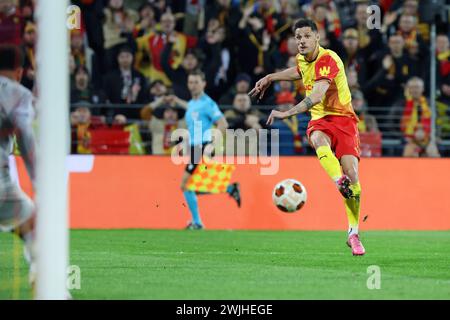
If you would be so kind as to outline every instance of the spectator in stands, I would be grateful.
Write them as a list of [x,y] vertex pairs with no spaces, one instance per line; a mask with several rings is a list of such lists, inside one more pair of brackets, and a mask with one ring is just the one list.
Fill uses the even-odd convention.
[[[282,12],[283,5],[279,0],[276,6],[273,0],[261,0],[255,7],[255,11],[263,18],[264,22],[265,28],[275,43],[278,44],[287,38],[291,32],[290,28],[291,26],[291,21],[290,17]],[[284,3],[284,10],[288,6]]]
[[357,72],[358,80],[359,83],[363,83],[366,81],[367,73],[366,66],[365,57],[362,51],[360,50],[358,40],[359,42],[358,32],[356,29],[350,28],[344,31],[343,36],[342,42],[337,39],[334,35],[330,35],[330,44],[333,50],[335,50],[343,62],[346,70],[352,69]]
[[206,76],[206,80],[207,84],[206,91],[213,100],[218,100],[226,88],[230,74],[231,53],[229,49],[223,44],[226,36],[224,27],[220,26],[220,23],[218,19],[211,19],[208,24],[207,30],[205,36],[200,41],[199,48],[203,53],[203,65],[202,69]]
[[424,41],[420,35],[417,31],[417,17],[410,15],[404,14],[400,16],[398,29],[397,34],[401,35],[405,41],[405,48],[408,49],[413,46],[418,46],[419,54],[420,58],[424,59],[428,56],[428,52],[427,47]]
[[75,77],[74,75],[75,80],[73,86],[71,90],[71,98],[70,96],[71,103],[74,103],[83,100],[87,101],[91,101],[91,89],[89,86],[89,74],[87,69],[83,66],[78,66],[75,71]]
[[71,31],[70,43],[71,49],[71,54],[73,57],[75,61],[76,66],[87,66],[86,47],[85,49],[84,42],[84,38],[83,33],[79,30],[75,29]]
[[[71,0],[71,3],[80,7],[82,22],[82,27],[81,31],[86,35],[87,42],[86,40],[85,46],[87,50],[92,50],[92,54],[90,56],[91,61],[89,61],[87,66],[91,76],[91,81],[96,90],[100,90],[102,87],[103,76],[111,70],[106,68],[109,67],[105,61],[105,55],[103,25],[102,21],[104,20],[104,4],[107,1],[75,0]],[[115,56],[112,56],[110,63],[111,65],[115,64]]]
[[352,106],[360,121],[358,123],[358,129],[360,133],[378,133],[379,131],[377,122],[375,117],[367,113],[367,106],[363,94],[360,90],[354,90],[351,92],[352,100]]
[[87,101],[94,104],[98,103],[102,101],[102,99],[98,93],[94,89],[91,84],[89,72],[85,66],[78,66],[74,72],[74,79],[71,85],[71,92],[70,97],[71,103],[75,103],[79,101]]
[[[104,83],[104,91],[107,99],[110,103],[119,104],[141,104],[147,102],[148,96],[147,82],[144,76],[139,72],[133,68],[133,54],[131,49],[127,47],[121,48],[117,57],[119,69],[113,71],[106,75]],[[125,108],[116,111],[119,111],[127,116],[127,117],[135,119],[139,118],[139,109],[134,109]]]
[[[174,107],[178,107],[187,108],[187,102],[173,94],[172,90],[168,89],[163,85],[161,88],[161,93],[163,92],[165,93],[155,96],[154,100],[143,107],[142,110],[150,115],[149,120],[150,120],[154,110],[162,106],[170,105]],[[158,85],[158,83],[155,83],[154,86]],[[161,80],[156,80],[159,81]]]
[[33,91],[35,79],[36,63],[36,43],[37,39],[36,34],[36,27],[34,23],[28,22],[25,28],[23,36],[23,42],[22,49],[25,57],[24,62],[24,72],[22,80],[22,84],[29,89]]
[[383,44],[380,31],[376,29],[367,29],[367,22],[369,17],[368,8],[368,2],[360,2],[356,4],[355,13],[355,17],[356,23],[352,27],[358,31],[358,42],[359,46],[363,53],[365,57],[366,61],[372,60],[371,57],[375,52],[382,48]]
[[99,129],[106,129],[110,128],[115,129],[124,129],[127,123],[127,119],[124,115],[120,114],[115,115],[111,123],[110,127],[107,125],[105,117],[101,116],[93,116],[91,112],[91,106],[89,102],[85,101],[81,101],[76,104],[79,105],[71,115],[72,139],[72,153],[85,154],[92,154],[91,146],[92,147],[91,143],[92,131]]
[[391,28],[398,29],[400,17],[399,14],[416,17],[417,25],[417,31],[425,42],[429,40],[429,33],[430,27],[427,23],[421,22],[419,8],[419,4],[418,0],[405,0],[402,5],[400,1],[393,4],[391,8],[389,8],[390,11],[386,13],[385,18],[383,29],[384,32]]
[[163,81],[159,80],[155,80],[155,81],[151,83],[149,90],[150,94],[150,98],[149,100],[153,102],[159,98],[168,94],[168,88],[164,83]]
[[430,30],[430,25],[427,23],[421,21],[421,19],[419,9],[419,1],[417,0],[405,0],[403,6],[403,10],[404,14],[413,16],[415,17],[417,22],[416,25],[416,29],[418,33],[425,42],[429,42]]
[[111,125],[111,128],[118,128],[122,129],[126,126],[128,121],[125,115],[121,114],[116,114],[114,117],[113,121]]
[[134,43],[132,33],[135,25],[138,19],[138,14],[133,10],[126,8],[123,0],[109,0],[108,5],[104,10],[104,19],[103,26],[104,42],[105,56],[106,70],[112,70],[116,65],[116,58],[119,50],[126,44],[130,47],[132,47]]
[[204,21],[202,17],[205,13],[205,8],[206,0],[197,0],[193,1],[184,1],[184,6],[183,10],[184,14],[183,21],[183,33],[194,37],[198,37],[200,31],[204,30]]
[[[188,74],[199,67],[199,61],[194,51],[192,50],[187,50],[182,60],[182,64],[171,64],[171,56],[175,49],[177,41],[177,36],[171,35],[168,40],[161,54],[161,65],[163,70],[165,74],[165,77],[169,79],[175,95],[185,100],[190,100],[190,93],[187,86],[187,82]],[[165,83],[164,80],[160,80]]]
[[169,59],[167,61],[172,69],[176,70],[182,63],[188,49],[196,47],[197,42],[197,38],[189,37],[182,33],[175,31],[175,16],[169,11],[163,14],[160,21],[161,30],[141,37],[136,40],[137,44],[136,65],[139,71],[149,79],[153,80],[161,80],[168,86],[172,85],[171,81],[164,72],[162,64],[163,60],[162,56],[163,50],[170,41],[172,49],[169,54]]
[[439,153],[435,141],[432,141],[430,136],[431,130],[431,110],[427,98],[423,95],[424,91],[424,84],[423,80],[417,77],[412,77],[407,83],[404,100],[398,104],[403,106],[400,124],[400,129],[404,136],[406,143],[403,155],[407,157],[416,157],[421,155],[431,157],[439,157]]
[[430,140],[430,136],[429,134],[422,124],[418,124],[415,129],[412,135],[407,137],[406,142],[403,153],[403,157],[440,157],[440,154],[436,144]]
[[242,130],[253,129],[258,130],[265,127],[264,120],[265,122],[265,117],[257,110],[252,108],[251,104],[251,100],[247,93],[239,93],[235,95],[233,103],[233,108],[225,112],[225,116],[229,125],[229,129],[244,129]]
[[149,128],[152,135],[152,154],[159,155],[170,155],[174,146],[178,142],[174,141],[171,141],[171,136],[174,130],[181,128],[185,128],[186,126],[184,122],[185,106],[186,102],[172,95],[171,95],[160,98],[148,106],[148,107],[153,109],[153,115],[149,123]]
[[230,105],[234,102],[234,98],[237,94],[242,93],[246,94],[250,91],[252,82],[251,78],[248,74],[244,73],[239,73],[241,74],[238,74],[235,80],[235,85],[226,93],[220,98],[219,103],[225,105]]
[[279,104],[276,102],[283,96],[288,97],[292,96],[296,102],[297,100],[298,91],[296,90],[296,86],[294,82],[292,81],[279,81],[275,83],[273,88],[274,92],[268,99],[266,99],[267,103],[271,105],[275,104]]
[[[374,75],[378,71],[380,67],[377,58],[376,53],[381,50],[385,47],[380,30],[376,29],[377,28],[371,29],[367,28],[367,22],[369,18],[368,7],[368,2],[357,2],[355,10],[355,24],[350,26],[358,31],[358,43],[361,54],[364,58],[365,63],[365,67],[368,75]],[[367,97],[366,92],[365,95]],[[369,78],[370,76],[366,77]]]
[[[301,79],[295,81],[291,81],[292,84],[293,82],[294,88],[294,95],[296,99],[300,97],[304,97],[306,92],[304,85]],[[275,71],[280,71],[283,69],[294,67],[297,67],[297,60],[296,56],[291,56],[288,60],[286,66]]]
[[19,0],[20,6],[20,15],[26,25],[27,21],[34,22],[34,13],[36,1],[34,0],[21,0],[20,2]]
[[0,44],[13,44],[19,46],[22,42],[22,32],[24,23],[22,18],[18,10],[15,0],[4,0],[0,2]]
[[153,7],[150,3],[146,2],[140,6],[138,11],[139,15],[139,21],[135,26],[133,32],[133,37],[136,38],[141,37],[152,32],[156,32],[158,23],[155,18],[155,11]]
[[169,95],[169,90],[165,84],[160,80],[155,80],[157,81],[152,82],[149,87],[149,99],[148,99],[150,103],[143,107],[140,112],[141,119],[144,120],[148,121],[151,119],[152,115],[153,109],[148,107],[149,105],[150,104],[156,101],[165,96]]
[[450,49],[449,40],[448,36],[444,34],[439,34],[436,39],[436,57],[437,67],[436,65],[437,73],[437,86],[440,90],[442,96],[446,97],[450,96],[449,88],[450,84]]
[[215,1],[207,1],[205,9],[205,20],[207,25],[211,19],[218,19],[221,26],[226,28],[226,34],[229,36],[235,33],[234,31],[237,27],[241,14],[240,10],[240,6],[236,5],[236,4],[229,0],[219,0]]
[[[232,109],[226,111],[224,115],[229,125],[229,129],[235,130],[233,139],[226,139],[226,147],[227,155],[238,155],[242,156],[245,155],[258,156],[258,131],[265,127],[265,117],[258,111],[252,108],[250,97],[245,93],[239,93],[235,96]],[[249,140],[244,149],[239,149],[235,139],[246,139],[246,136]]]
[[72,136],[71,141],[72,139],[71,153],[76,154],[81,153],[79,154],[84,154],[89,153],[88,148],[90,140],[88,135],[86,123],[90,122],[89,121],[90,115],[90,109],[83,107],[80,107],[70,114],[71,118]]
[[[173,13],[173,5],[172,1],[162,0],[150,0],[146,2],[148,2],[151,4],[154,10],[155,14],[155,20],[160,21],[163,14],[169,11]],[[182,1],[177,1],[174,3],[179,2],[184,2]]]
[[331,33],[335,38],[339,38],[341,33],[341,26],[339,17],[335,6],[333,2],[324,3],[318,3],[313,5],[312,17],[311,18],[316,24],[321,37],[320,41],[320,45],[324,47],[329,47],[329,43],[330,45],[328,34]]
[[436,104],[437,110],[437,118],[436,122],[439,130],[439,137],[449,139],[450,137],[450,49],[448,36],[444,34],[438,35],[436,40],[437,70],[437,86],[439,89],[439,93]]
[[94,129],[101,128],[107,128],[106,119],[104,116],[98,116],[92,115],[91,108],[92,110],[92,105],[88,101],[84,101],[80,100],[75,103],[76,107],[75,111],[71,112],[71,123],[72,127],[82,124],[89,124],[89,127]]
[[298,12],[300,12],[300,2],[298,1],[284,0],[280,0],[279,3],[280,8],[279,13],[283,18],[287,20],[287,23],[289,23],[289,28],[292,24],[292,19],[294,19],[298,17]]
[[355,26],[355,11],[357,2],[353,0],[334,0],[333,2],[336,8],[337,13],[340,18],[341,26],[342,30],[344,30],[353,26]]
[[74,80],[75,72],[77,68],[74,57],[70,54],[69,57],[69,71],[71,82],[75,81]]
[[[297,155],[306,153],[305,143],[307,144],[305,137],[307,125],[310,119],[309,114],[302,113],[295,116],[281,120],[276,120],[271,127],[279,130],[280,137],[279,148],[280,155]],[[290,92],[284,92],[277,97],[276,103],[278,106],[278,110],[283,111],[287,110],[293,106],[296,102],[294,95]]]
[[[392,106],[393,102],[399,99],[402,91],[402,87],[410,77],[419,75],[419,66],[415,65],[412,59],[404,51],[404,39],[399,35],[391,35],[388,44],[390,50],[379,55],[379,71],[371,77],[365,84],[360,84],[363,92],[368,101],[369,106]],[[379,110],[368,110],[376,116],[381,115]]]
[[359,90],[361,86],[358,80],[358,75],[357,71],[353,68],[351,68],[346,70],[347,80],[349,87],[350,90]]
[[240,70],[252,76],[252,78],[261,77],[262,74],[270,72],[272,68],[270,61],[271,37],[269,33],[265,28],[264,20],[259,14],[255,13],[255,6],[250,6],[245,8],[241,19],[238,24],[239,32],[236,36],[236,40],[239,45],[237,48],[237,54],[236,58],[238,62]]
[[91,105],[87,102],[78,102],[84,106],[77,107],[75,111],[71,113],[72,141],[72,152],[80,154],[91,154],[90,146],[90,142],[91,138],[90,134],[89,129],[102,128],[106,128],[107,126],[104,117],[97,117],[93,118],[89,106]]
[[298,53],[298,49],[297,44],[295,37],[291,36],[286,39],[281,45],[280,43],[280,50],[274,50],[273,53],[275,55],[274,59],[276,62],[275,64],[276,68],[280,69],[285,67],[291,57],[296,57]]

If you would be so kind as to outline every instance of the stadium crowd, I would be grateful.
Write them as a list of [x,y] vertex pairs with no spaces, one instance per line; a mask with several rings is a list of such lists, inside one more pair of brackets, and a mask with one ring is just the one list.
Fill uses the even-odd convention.
[[[71,2],[81,8],[81,26],[70,32],[71,122],[73,130],[73,153],[103,153],[170,154],[173,144],[170,140],[171,131],[184,126],[182,101],[190,99],[186,76],[195,69],[204,70],[207,82],[206,93],[219,103],[232,129],[266,129],[265,121],[268,111],[276,104],[283,110],[305,97],[302,83],[280,82],[273,85],[262,101],[251,101],[247,93],[258,79],[269,73],[296,65],[297,48],[292,29],[293,22],[302,16],[315,20],[321,35],[320,44],[337,52],[344,62],[355,109],[359,117],[363,155],[450,156],[450,96],[450,57],[448,9],[437,24],[436,51],[430,51],[430,23],[424,20],[422,8],[427,1],[405,0],[354,1],[350,0],[123,0],[79,0]],[[0,43],[12,43],[22,46],[25,58],[23,86],[34,89],[36,69],[35,48],[38,31],[34,19],[35,0],[2,0],[0,6]],[[273,128],[280,129],[280,154],[289,155],[311,154],[304,134],[310,116],[304,114],[275,122]],[[436,138],[431,136],[430,72],[432,55],[436,56]],[[381,14],[379,28],[368,29],[369,5],[378,5]],[[123,139],[129,141],[106,147],[111,136],[114,141]]]

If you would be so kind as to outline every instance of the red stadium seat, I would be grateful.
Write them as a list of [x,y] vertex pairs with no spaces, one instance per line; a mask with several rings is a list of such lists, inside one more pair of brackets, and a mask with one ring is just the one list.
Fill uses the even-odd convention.
[[93,154],[129,154],[130,140],[130,132],[125,131],[117,129],[111,129],[96,129],[90,130],[91,138],[90,148]]
[[382,154],[382,137],[381,133],[360,133],[361,155],[363,157],[380,157]]

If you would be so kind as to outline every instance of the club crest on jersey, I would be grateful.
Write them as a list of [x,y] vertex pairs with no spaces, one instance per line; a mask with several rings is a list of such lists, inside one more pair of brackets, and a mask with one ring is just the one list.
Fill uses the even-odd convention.
[[326,76],[330,74],[330,66],[323,66],[325,67],[321,67],[319,70],[320,75],[322,76]]

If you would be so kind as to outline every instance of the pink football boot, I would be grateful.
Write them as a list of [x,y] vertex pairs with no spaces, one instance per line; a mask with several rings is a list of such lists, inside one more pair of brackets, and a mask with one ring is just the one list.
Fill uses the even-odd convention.
[[365,249],[362,244],[359,238],[359,235],[357,234],[352,234],[348,239],[347,244],[352,250],[352,254],[355,256],[361,256],[365,254]]

